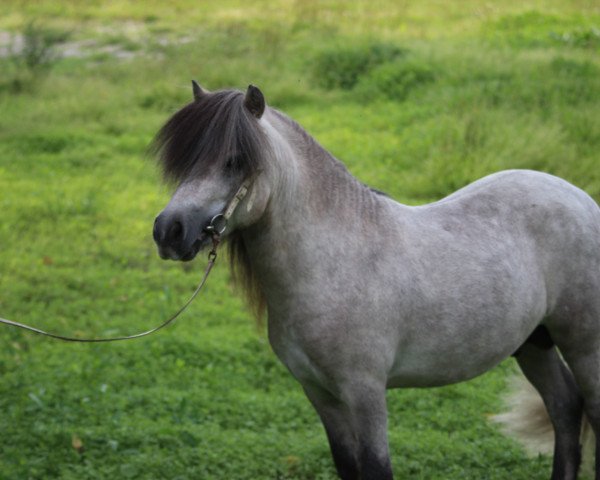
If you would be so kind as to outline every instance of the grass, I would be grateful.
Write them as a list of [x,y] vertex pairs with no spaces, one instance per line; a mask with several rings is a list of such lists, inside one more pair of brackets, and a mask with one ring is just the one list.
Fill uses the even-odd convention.
[[[600,114],[599,7],[589,1],[509,1],[496,5],[467,0],[456,2],[329,1],[257,2],[118,2],[6,2],[0,4],[0,28],[15,32],[33,20],[55,31],[70,32],[70,41],[95,40],[87,56],[56,59],[51,70],[18,93],[13,90],[14,63],[0,59],[0,182],[0,316],[76,335],[114,335],[139,331],[159,323],[188,297],[202,273],[204,258],[187,265],[159,261],[151,237],[152,220],[169,199],[169,191],[161,185],[153,162],[144,159],[145,148],[165,118],[191,98],[190,78],[196,78],[208,89],[259,84],[269,103],[290,114],[351,169],[361,180],[411,205],[435,200],[486,174],[505,168],[534,168],[563,176],[600,200]],[[0,330],[0,479],[188,479],[335,479],[324,432],[300,388],[270,351],[265,332],[254,326],[221,260],[202,295],[176,325],[151,338],[119,345],[65,345],[6,328]],[[486,420],[489,414],[499,411],[505,379],[516,368],[510,359],[495,370],[468,383],[431,390],[389,391],[391,457],[398,478],[447,479],[540,479],[549,477],[550,461],[547,457],[530,458]],[[101,51],[108,44],[136,54],[124,60]]]

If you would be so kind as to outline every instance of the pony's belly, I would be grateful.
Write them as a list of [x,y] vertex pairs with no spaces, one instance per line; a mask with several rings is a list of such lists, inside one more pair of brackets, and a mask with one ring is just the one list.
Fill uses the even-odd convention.
[[422,361],[419,366],[407,362],[402,365],[398,365],[389,373],[387,383],[387,388],[410,388],[443,386],[468,380],[481,375],[495,366],[509,355],[498,355],[493,357],[488,358],[483,361],[478,357],[477,363],[467,362],[451,365],[441,359],[429,361]]
[[[522,344],[528,333],[534,329],[539,320],[531,317],[517,322],[499,321],[490,323],[477,329],[467,329],[455,332],[453,336],[439,336],[434,339],[425,337],[400,343],[392,366],[388,373],[387,387],[429,387],[446,385],[468,380],[486,372],[514,353]],[[494,324],[502,323],[502,328],[493,328]]]

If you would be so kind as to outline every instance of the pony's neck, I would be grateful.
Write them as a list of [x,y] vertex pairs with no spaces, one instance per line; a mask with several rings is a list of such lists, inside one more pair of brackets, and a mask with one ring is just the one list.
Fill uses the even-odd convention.
[[[279,172],[274,183],[276,187],[273,192],[271,206],[276,209],[278,205],[287,209],[294,208],[305,218],[315,222],[326,221],[332,217],[339,219],[349,216],[354,220],[357,214],[363,218],[374,217],[378,214],[379,196],[351,175],[343,163],[338,160],[326,150],[312,137],[294,121],[276,110],[268,109],[265,120],[266,127],[273,145],[275,161]],[[287,217],[291,214],[289,212],[282,212]],[[281,212],[271,212],[275,215]]]
[[259,221],[241,232],[238,252],[246,261],[242,266],[247,290],[252,296],[264,299],[271,311],[285,309],[286,299],[298,298],[294,293],[300,279],[311,278],[331,269],[346,256],[361,256],[366,239],[370,238],[385,204],[383,198],[355,179],[342,164],[324,149],[297,124],[278,112],[267,109],[262,121],[273,146],[273,157],[269,173],[272,190],[266,212]]

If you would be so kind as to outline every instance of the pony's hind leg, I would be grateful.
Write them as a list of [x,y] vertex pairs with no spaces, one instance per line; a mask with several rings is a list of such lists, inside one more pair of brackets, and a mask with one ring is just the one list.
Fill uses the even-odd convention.
[[304,385],[305,392],[320,416],[328,437],[331,451],[338,474],[344,480],[392,480],[393,476],[388,452],[387,433],[387,409],[385,399],[385,388],[367,389],[354,389],[336,397],[321,387]]
[[599,274],[592,277],[582,277],[576,291],[569,296],[565,296],[569,301],[562,304],[548,324],[549,331],[570,370],[573,374],[583,398],[583,409],[596,438],[595,461],[595,480],[600,480],[600,410],[600,270],[592,269]]
[[581,391],[584,401],[584,410],[596,438],[595,457],[595,476],[596,480],[600,480],[600,443],[597,438],[600,438],[600,377],[598,373],[600,370],[600,341],[598,341],[597,346],[590,350],[584,343],[580,350],[576,348],[560,348],[568,365],[573,372]]
[[544,402],[553,426],[555,434],[555,439],[552,480],[576,480],[581,458],[579,440],[581,427],[582,411],[582,399],[572,374],[562,361],[554,347],[550,345],[544,345],[536,341],[528,341],[521,347],[516,355],[517,362],[527,378],[540,394]]

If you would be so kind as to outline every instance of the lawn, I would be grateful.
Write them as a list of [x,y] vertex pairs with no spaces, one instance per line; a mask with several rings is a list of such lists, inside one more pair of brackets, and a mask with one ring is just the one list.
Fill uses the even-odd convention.
[[[191,99],[191,78],[210,89],[259,85],[269,104],[292,116],[363,181],[405,203],[420,204],[436,200],[486,174],[506,168],[532,168],[556,174],[578,185],[600,202],[600,4],[585,0],[455,1],[290,1],[150,2],[2,1],[0,8],[0,316],[77,336],[100,336],[132,334],[158,324],[188,298],[203,273],[205,256],[187,265],[159,260],[151,236],[153,220],[169,199],[170,187],[164,186],[146,146],[168,116]],[[271,351],[263,327],[257,326],[232,283],[225,258],[220,258],[204,292],[175,325],[151,337],[132,342],[96,345],[64,344],[0,325],[0,479],[334,479],[335,475],[322,425],[297,384]],[[472,382],[437,389],[389,391],[391,457],[397,478],[527,480],[549,478],[551,461],[547,456],[531,458],[487,420],[501,410],[507,377],[517,370],[512,359]],[[38,37],[65,54],[47,58],[26,56],[14,34],[31,46]]]

